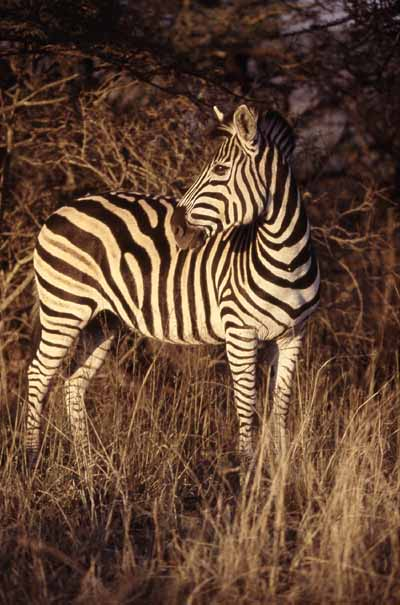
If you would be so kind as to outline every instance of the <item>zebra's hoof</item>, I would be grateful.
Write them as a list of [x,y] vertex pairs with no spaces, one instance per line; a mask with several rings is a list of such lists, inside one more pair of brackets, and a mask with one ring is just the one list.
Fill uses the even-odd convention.
[[32,450],[28,449],[26,452],[26,467],[28,471],[30,471],[34,470],[37,464],[38,460],[38,453],[36,450]]

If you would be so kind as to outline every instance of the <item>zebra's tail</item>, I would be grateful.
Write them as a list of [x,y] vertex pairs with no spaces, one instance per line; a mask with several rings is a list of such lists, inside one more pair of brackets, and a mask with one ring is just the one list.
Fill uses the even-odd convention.
[[33,283],[34,297],[34,303],[31,312],[31,341],[32,357],[34,356],[38,348],[40,342],[42,329],[40,319],[39,313],[40,309],[40,304],[39,295],[37,287],[36,280],[35,279]]

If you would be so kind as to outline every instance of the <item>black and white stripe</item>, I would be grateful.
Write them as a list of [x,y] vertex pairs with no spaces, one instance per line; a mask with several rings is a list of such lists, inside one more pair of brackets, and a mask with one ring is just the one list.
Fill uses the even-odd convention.
[[286,450],[286,417],[292,374],[300,348],[302,325],[318,304],[319,272],[310,241],[310,227],[288,162],[294,145],[291,129],[277,113],[268,113],[258,116],[243,104],[220,127],[223,140],[217,152],[177,206],[174,199],[119,192],[81,198],[63,207],[51,216],[41,230],[34,256],[34,262],[40,309],[41,338],[29,370],[29,394],[27,428],[27,449],[33,459],[37,456],[42,403],[52,378],[70,347],[81,334],[90,336],[90,347],[65,384],[66,405],[77,442],[85,448],[87,436],[83,397],[87,386],[107,354],[119,324],[163,341],[194,344],[225,343],[233,379],[240,430],[240,451],[248,455],[252,452],[251,429],[256,393],[256,367],[258,346],[265,341],[274,347],[274,441],[283,454]]

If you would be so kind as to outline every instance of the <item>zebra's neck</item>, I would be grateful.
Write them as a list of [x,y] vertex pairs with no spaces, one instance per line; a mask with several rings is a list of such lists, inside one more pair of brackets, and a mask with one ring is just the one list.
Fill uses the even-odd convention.
[[277,178],[271,180],[271,185],[265,205],[265,211],[255,223],[247,226],[237,227],[229,231],[228,237],[237,253],[250,252],[249,259],[253,266],[262,264],[274,271],[279,270],[288,273],[304,272],[304,263],[308,264],[314,259],[310,239],[310,225],[295,181],[288,169],[284,182],[277,182]]
[[312,252],[310,245],[310,226],[296,182],[287,163],[283,160],[281,155],[275,152],[271,157],[266,156],[265,166],[266,176],[266,182],[270,183],[265,206],[265,211],[257,223],[254,244],[258,254],[276,267],[290,272],[295,271],[311,258]]
[[267,257],[274,266],[290,271],[294,271],[310,258],[310,225],[299,194],[297,190],[294,194],[281,203],[275,201],[270,204],[269,210],[256,225],[256,236],[254,242],[255,247],[263,258]]

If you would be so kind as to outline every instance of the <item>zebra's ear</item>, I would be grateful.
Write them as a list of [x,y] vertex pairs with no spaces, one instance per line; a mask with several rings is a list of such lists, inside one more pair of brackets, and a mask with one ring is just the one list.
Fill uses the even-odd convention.
[[238,107],[234,113],[233,118],[233,124],[236,131],[240,139],[247,143],[254,141],[257,133],[257,122],[255,116],[247,106],[243,104]]
[[284,118],[276,111],[267,112],[259,118],[259,128],[267,144],[276,146],[282,153],[286,160],[290,160],[292,154],[295,147],[295,136],[292,129]]
[[224,115],[222,111],[221,112],[217,106],[213,106],[213,109],[218,121],[221,123],[225,122],[224,121]]

